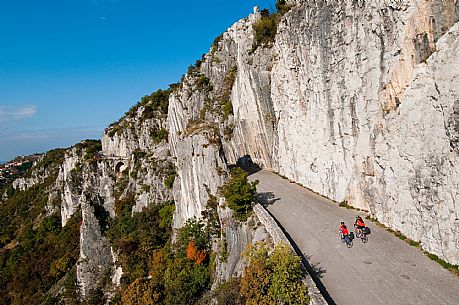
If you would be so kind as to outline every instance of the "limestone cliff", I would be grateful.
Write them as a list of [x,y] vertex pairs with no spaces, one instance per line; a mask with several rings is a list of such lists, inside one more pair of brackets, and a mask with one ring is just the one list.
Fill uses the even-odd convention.
[[56,181],[57,196],[60,200],[60,213],[63,227],[74,213],[81,213],[82,219],[80,230],[80,257],[77,264],[77,282],[83,299],[101,287],[109,294],[110,287],[102,287],[100,280],[110,273],[114,287],[118,285],[123,271],[117,261],[117,254],[105,235],[110,220],[116,216],[117,202],[126,198],[132,198],[133,202],[132,213],[139,212],[151,204],[172,200],[172,191],[165,181],[169,179],[171,185],[175,176],[175,168],[165,140],[166,133],[157,134],[164,122],[164,117],[149,107],[152,103],[147,96],[140,105],[136,105],[121,119],[107,129],[101,144],[93,141],[85,141],[66,151],[64,160]]
[[455,264],[459,263],[459,227],[457,197],[458,176],[457,119],[459,59],[458,55],[458,1],[300,1],[300,5],[291,10],[280,23],[274,46],[276,58],[272,73],[271,94],[276,115],[278,152],[276,157],[279,167],[273,169],[313,190],[337,201],[345,200],[354,206],[368,210],[383,223],[422,243],[424,248]]
[[[199,146],[200,139],[190,135],[190,127],[195,126],[192,133],[214,129],[222,145],[211,154],[211,164],[219,164],[222,155],[231,164],[247,153],[262,167],[275,171],[317,192],[337,201],[346,201],[356,207],[368,210],[383,223],[420,242],[423,248],[453,263],[458,264],[459,219],[457,201],[458,171],[457,128],[458,72],[458,1],[380,1],[289,1],[291,8],[280,20],[274,41],[270,44],[257,44],[253,26],[263,17],[259,11],[236,23],[222,35],[192,73],[188,73],[180,90],[172,95],[168,123],[173,147],[187,143],[188,148]],[[206,201],[203,184],[194,180],[194,197],[179,200],[183,217],[198,216],[201,209],[195,198],[202,198],[201,205]],[[206,168],[194,166],[192,172],[199,177],[210,177],[218,185],[219,179]],[[233,112],[226,117],[219,112],[224,106],[225,98],[231,101]],[[189,194],[188,183],[181,179],[180,194]],[[186,85],[190,78],[205,87],[201,89]],[[186,159],[186,155],[174,149],[176,155]]]

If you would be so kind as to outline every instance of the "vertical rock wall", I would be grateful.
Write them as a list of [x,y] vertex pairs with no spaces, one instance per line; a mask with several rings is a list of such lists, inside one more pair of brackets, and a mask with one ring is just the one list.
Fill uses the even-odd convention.
[[424,248],[454,263],[459,263],[457,187],[459,180],[457,169],[458,154],[454,146],[456,117],[454,108],[458,98],[457,78],[459,73],[457,52],[457,4],[453,1],[307,1],[293,9],[283,18],[276,37],[275,50],[279,58],[272,70],[272,96],[278,124],[278,154],[279,172],[287,177],[337,201],[347,200],[351,205],[369,210],[382,222],[412,238],[421,241]]
[[225,173],[227,169],[225,157],[222,152],[220,136],[219,137],[217,123],[197,120],[200,108],[208,97],[206,93],[196,88],[195,78],[188,76],[184,81],[181,88],[172,94],[170,99],[168,120],[169,132],[169,141],[172,155],[175,159],[177,171],[177,177],[174,184],[174,196],[176,207],[174,215],[173,226],[178,229],[183,226],[187,219],[202,217],[201,213],[205,210],[210,194],[216,194],[218,188],[222,185]]

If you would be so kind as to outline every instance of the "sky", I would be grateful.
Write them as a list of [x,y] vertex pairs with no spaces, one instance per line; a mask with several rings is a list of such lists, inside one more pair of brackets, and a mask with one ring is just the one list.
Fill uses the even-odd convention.
[[91,138],[100,139],[104,128],[119,118],[143,96],[179,81],[187,68],[208,51],[215,37],[222,33],[236,21],[251,14],[256,4],[261,8],[273,9],[275,0],[211,0],[192,1],[118,0],[0,0],[0,160],[7,161],[19,155],[27,155],[59,147],[68,147],[84,139]]

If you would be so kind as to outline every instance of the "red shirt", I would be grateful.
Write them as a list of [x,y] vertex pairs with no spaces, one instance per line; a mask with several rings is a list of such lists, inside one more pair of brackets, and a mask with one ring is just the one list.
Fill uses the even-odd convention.
[[356,220],[357,225],[363,227],[365,226],[365,224],[362,219],[361,220],[360,218]]
[[343,235],[345,235],[349,234],[349,232],[346,226],[342,226],[341,225],[340,230]]

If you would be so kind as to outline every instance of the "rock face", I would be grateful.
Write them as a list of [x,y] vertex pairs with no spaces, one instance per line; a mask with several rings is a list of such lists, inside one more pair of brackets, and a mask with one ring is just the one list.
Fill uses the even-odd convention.
[[290,11],[280,24],[274,48],[279,59],[274,65],[272,72],[272,96],[278,127],[278,171],[285,176],[337,201],[347,200],[351,205],[368,210],[385,224],[422,243],[424,248],[455,264],[459,263],[459,227],[457,198],[458,172],[454,165],[458,163],[458,152],[454,142],[457,136],[457,106],[459,88],[455,83],[459,74],[457,6],[453,1],[401,1],[385,4],[380,1],[356,2],[308,1]]
[[[224,169],[223,160],[233,163],[246,154],[250,154],[255,162],[336,201],[346,201],[353,206],[368,210],[383,223],[420,242],[423,248],[454,264],[459,263],[458,170],[458,84],[458,22],[459,6],[458,1],[288,1],[293,8],[281,18],[274,43],[270,46],[256,46],[253,24],[262,17],[258,11],[235,24],[218,39],[193,73],[188,73],[181,88],[171,96],[168,123],[173,154],[179,160],[177,166],[181,183],[174,193],[178,203],[176,218],[178,227],[189,217],[199,217],[206,201],[204,184],[218,186],[221,182],[213,169],[216,165]],[[202,137],[194,134],[214,128],[222,144],[202,157]],[[232,102],[233,114],[226,119],[215,113],[225,93]],[[207,88],[197,88],[200,79],[208,82]]]
[[[65,157],[55,184],[56,193],[52,196],[59,196],[62,223],[63,227],[74,213],[82,213],[82,223],[80,229],[80,257],[77,264],[77,281],[83,299],[100,287],[100,281],[108,274],[112,274],[112,281],[113,285],[119,285],[123,270],[117,265],[116,256],[104,232],[108,229],[109,219],[116,216],[115,208],[117,200],[128,198],[134,198],[135,204],[132,208],[132,213],[141,212],[145,207],[160,202],[172,200],[172,189],[165,187],[165,180],[175,175],[175,168],[167,145],[164,140],[159,141],[151,135],[165,123],[164,119],[156,119],[159,115],[152,118],[144,116],[145,107],[136,107],[124,118],[116,123],[123,127],[113,131],[116,126],[107,129],[102,142],[102,151],[91,151],[91,144],[98,148],[96,143],[83,142],[66,151]],[[133,124],[139,120],[142,124]]]
[[182,227],[186,220],[194,217],[201,218],[210,194],[216,195],[218,187],[222,185],[226,168],[226,161],[222,151],[218,128],[214,122],[202,122],[195,119],[199,116],[199,108],[204,102],[207,97],[205,90],[197,90],[196,78],[188,77],[183,81],[182,88],[173,94],[170,99],[168,120],[169,140],[172,154],[176,161],[177,177],[174,187],[174,197],[176,204],[173,225],[176,228]]

